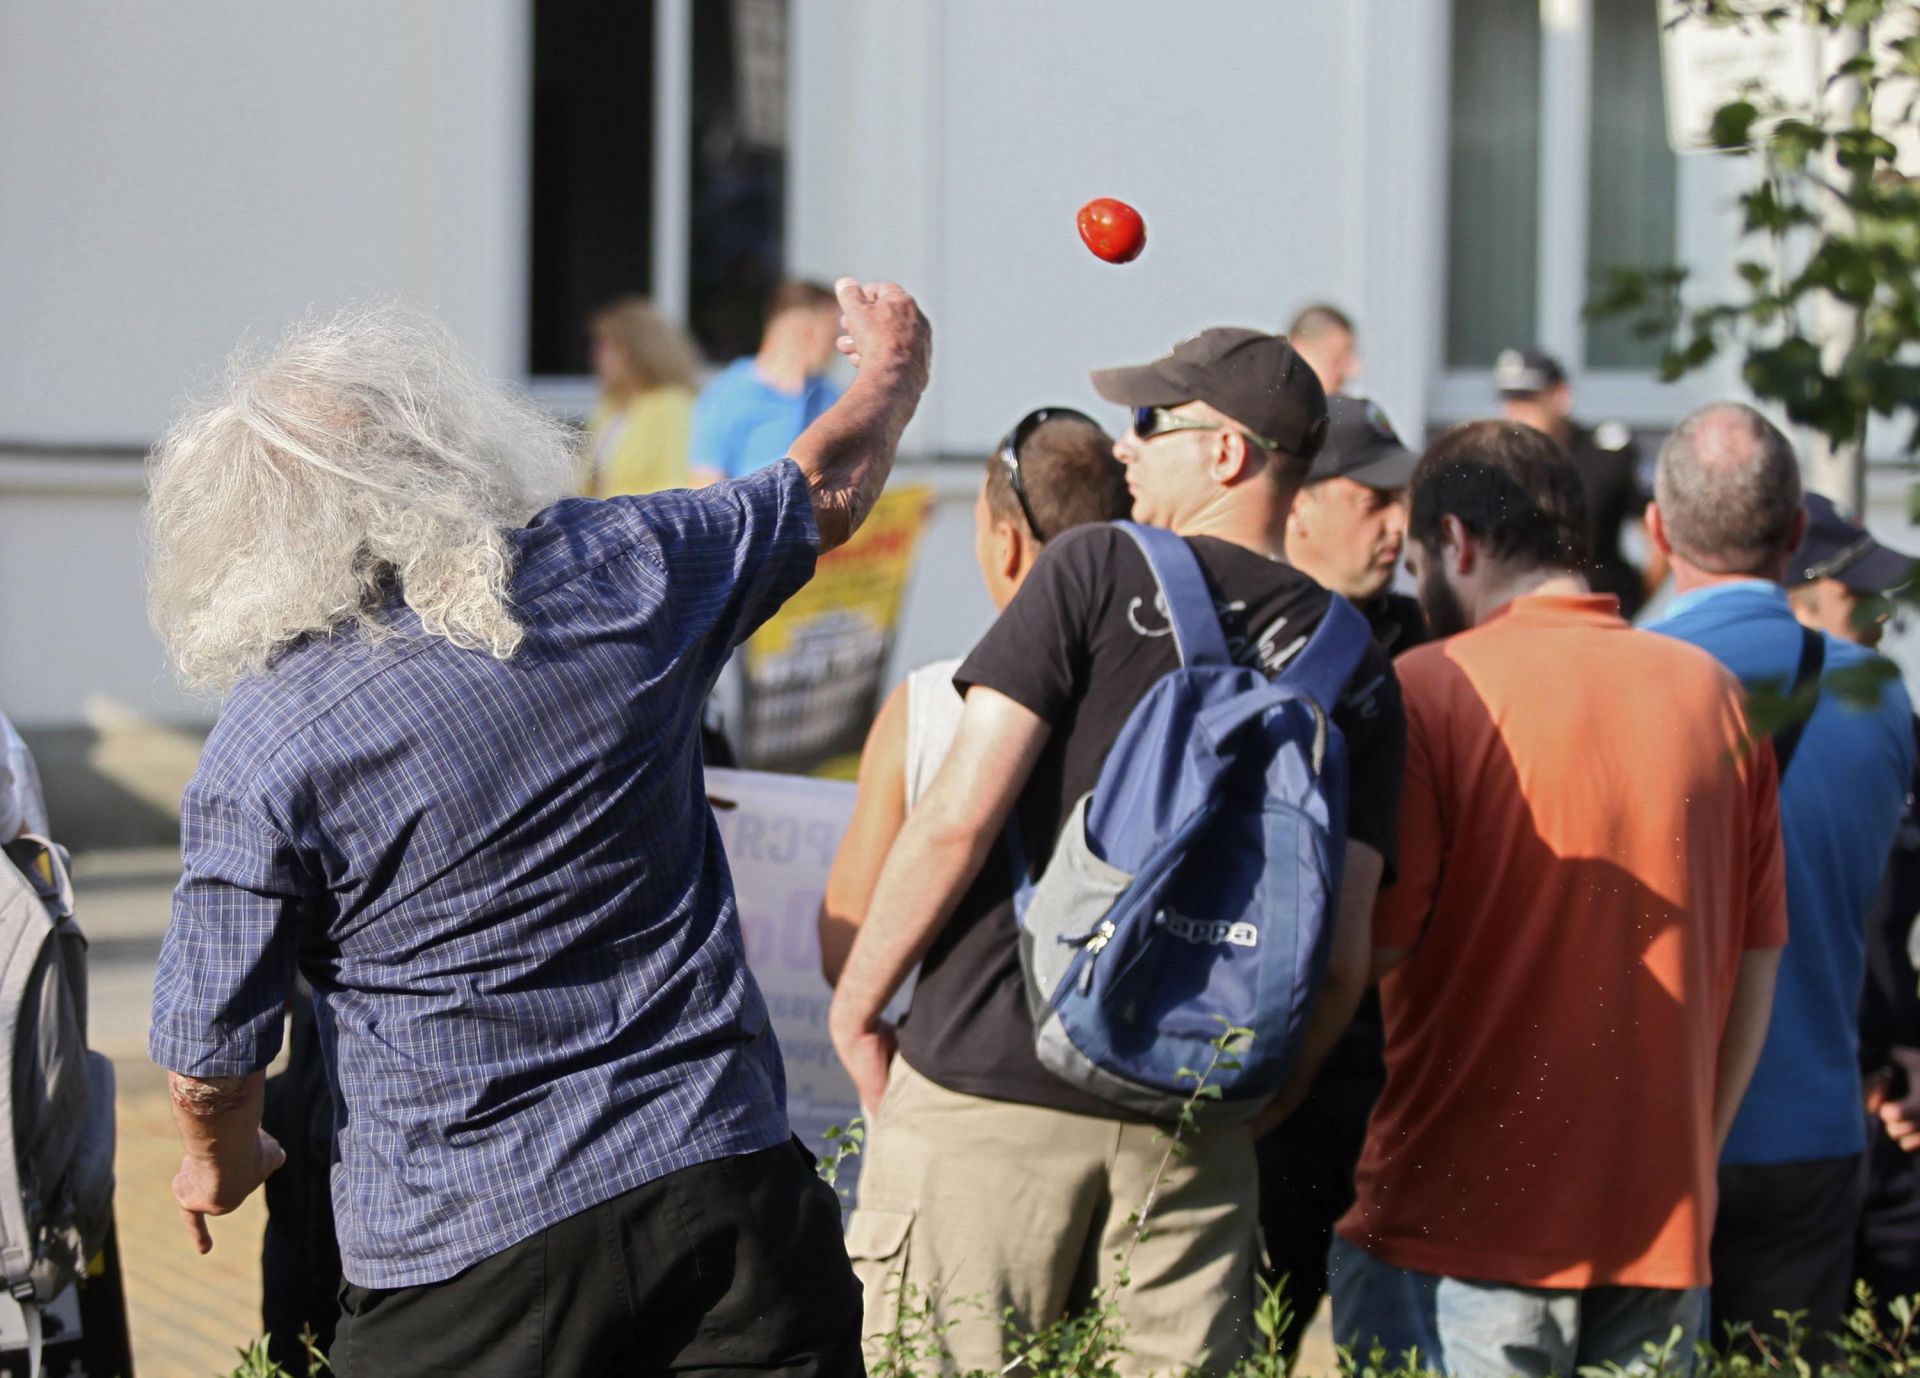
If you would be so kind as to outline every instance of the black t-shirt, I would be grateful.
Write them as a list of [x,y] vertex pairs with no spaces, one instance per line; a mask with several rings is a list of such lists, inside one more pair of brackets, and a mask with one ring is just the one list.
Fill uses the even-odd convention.
[[1417,599],[1404,594],[1388,592],[1357,606],[1368,621],[1376,642],[1389,657],[1396,658],[1406,651],[1433,639]]
[[[1329,1053],[1320,1073],[1321,1079],[1338,1078],[1384,1084],[1384,1025],[1377,987],[1367,987],[1350,1025]],[[1385,653],[1394,658],[1433,638],[1417,599],[1400,593],[1386,593],[1357,606],[1366,615],[1376,642]]]
[[[955,676],[961,692],[975,684],[1002,692],[1048,721],[1053,730],[1015,809],[1024,846],[1036,875],[1045,866],[1066,816],[1094,784],[1122,726],[1152,685],[1179,661],[1150,569],[1131,538],[1110,525],[1069,530],[1048,545],[1018,593]],[[901,1052],[917,1071],[956,1092],[1123,1119],[1113,1105],[1069,1086],[1038,1064],[1018,960],[1011,896],[1014,880],[1006,848],[997,843],[959,906],[928,952],[900,1036]],[[1237,545],[1205,537],[1192,539],[1235,658],[1277,674],[1324,617],[1330,596],[1303,573]],[[1349,837],[1376,848],[1393,867],[1406,730],[1398,684],[1385,653],[1370,647],[1332,716],[1348,743]]]
[[[1889,1065],[1891,1046],[1920,1046],[1920,997],[1909,939],[1916,915],[1920,913],[1920,789],[1920,768],[1917,764],[1914,781],[1904,805],[1890,858],[1868,922],[1866,976],[1860,1010],[1860,1058],[1863,1071],[1872,1072]],[[1920,745],[1920,716],[1914,719],[1915,744]]]
[[1592,547],[1588,576],[1594,591],[1618,595],[1623,615],[1631,619],[1645,599],[1641,573],[1626,559],[1620,548],[1623,525],[1642,514],[1649,499],[1648,486],[1640,470],[1638,448],[1620,423],[1608,423],[1594,430],[1574,427],[1568,449],[1581,478],[1589,512]]

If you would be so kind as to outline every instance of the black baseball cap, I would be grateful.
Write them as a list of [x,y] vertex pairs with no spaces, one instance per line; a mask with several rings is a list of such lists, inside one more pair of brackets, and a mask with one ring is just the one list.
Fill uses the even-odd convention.
[[1566,381],[1566,374],[1558,360],[1543,351],[1535,349],[1509,349],[1501,352],[1494,365],[1494,378],[1497,389],[1502,396],[1531,396],[1548,390]]
[[1793,557],[1788,583],[1798,585],[1832,577],[1856,593],[1879,594],[1897,589],[1908,583],[1915,573],[1916,560],[1878,543],[1863,527],[1847,519],[1830,499],[1820,494],[1807,494],[1804,501],[1808,522],[1805,538]]
[[1201,331],[1179,342],[1165,356],[1145,365],[1094,370],[1090,376],[1095,389],[1104,399],[1128,407],[1170,407],[1193,401],[1203,401],[1284,453],[1311,460],[1319,453],[1328,425],[1327,397],[1316,373],[1295,351],[1286,337],[1245,328],[1217,327]]
[[1329,423],[1326,441],[1305,480],[1310,485],[1330,478],[1346,478],[1376,490],[1394,490],[1408,486],[1419,457],[1401,441],[1383,410],[1375,402],[1339,395],[1328,399]]

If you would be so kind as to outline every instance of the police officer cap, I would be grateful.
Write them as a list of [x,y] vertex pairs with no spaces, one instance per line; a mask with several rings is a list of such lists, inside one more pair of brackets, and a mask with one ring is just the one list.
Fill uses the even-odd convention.
[[1494,376],[1496,386],[1501,395],[1529,396],[1546,391],[1566,381],[1565,371],[1557,360],[1543,351],[1535,349],[1509,349],[1501,352],[1495,361]]

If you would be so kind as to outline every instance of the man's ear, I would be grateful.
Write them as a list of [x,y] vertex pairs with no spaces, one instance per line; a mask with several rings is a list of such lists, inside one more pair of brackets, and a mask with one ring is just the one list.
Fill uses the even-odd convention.
[[1291,539],[1310,535],[1310,527],[1315,500],[1310,496],[1313,489],[1303,484],[1296,492],[1291,503],[1285,525],[1286,537]]
[[1233,429],[1224,429],[1216,434],[1213,461],[1214,477],[1224,485],[1232,485],[1255,475],[1262,464],[1262,457],[1255,455],[1253,448],[1244,435]]
[[1457,576],[1466,576],[1473,574],[1479,559],[1478,542],[1458,518],[1450,514],[1440,516],[1441,537],[1438,555],[1444,566]]
[[1028,535],[1016,522],[1006,518],[996,518],[993,527],[993,556],[996,570],[1011,583],[1020,572]]
[[1659,552],[1670,560],[1673,555],[1673,548],[1669,536],[1664,527],[1664,521],[1657,501],[1649,501],[1643,517],[1643,525],[1649,540]]

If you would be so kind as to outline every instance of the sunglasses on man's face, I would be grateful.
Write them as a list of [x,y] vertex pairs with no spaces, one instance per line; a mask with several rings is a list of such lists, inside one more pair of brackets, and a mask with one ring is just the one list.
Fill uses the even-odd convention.
[[[1133,433],[1142,441],[1149,441],[1159,436],[1179,431],[1223,431],[1229,427],[1180,416],[1165,406],[1135,407],[1131,413]],[[1263,450],[1278,451],[1280,447],[1278,443],[1241,428],[1234,427],[1251,444]]]
[[996,459],[1006,470],[1010,485],[1021,511],[1035,540],[1044,543],[1048,538],[1035,516],[1023,480],[1020,458],[1021,449],[1040,426],[1053,419],[1075,419],[1097,427],[1098,423],[1084,413],[1074,409],[1059,407],[1043,407],[1030,412],[1020,420],[1001,442],[996,452]]

